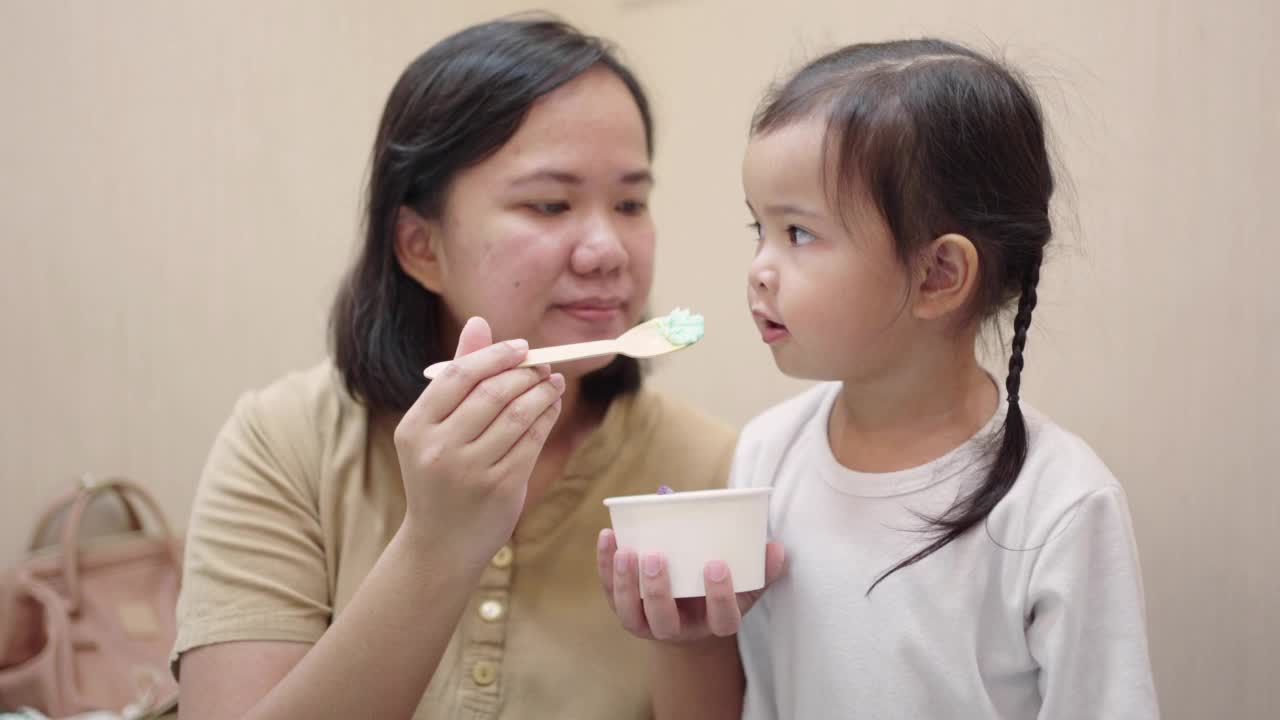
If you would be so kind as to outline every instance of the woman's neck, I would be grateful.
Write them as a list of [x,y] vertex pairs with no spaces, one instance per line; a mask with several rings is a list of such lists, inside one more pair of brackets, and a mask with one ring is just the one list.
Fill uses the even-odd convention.
[[546,445],[551,447],[564,446],[574,450],[582,439],[598,426],[603,417],[603,410],[598,403],[593,402],[582,395],[582,378],[566,378],[566,387],[561,399],[562,406],[559,419],[549,435]]
[[828,424],[828,439],[836,459],[847,468],[865,472],[890,472],[919,466],[936,459],[960,446],[985,426],[997,409],[999,392],[977,360],[971,338],[967,344],[950,342],[926,351],[913,352],[890,371],[870,379],[845,381],[834,406]]
[[562,476],[570,458],[577,449],[600,424],[604,414],[604,407],[583,397],[581,378],[566,378],[566,387],[561,399],[562,406],[559,418],[547,439],[531,474],[525,506],[526,510],[536,504],[555,481]]

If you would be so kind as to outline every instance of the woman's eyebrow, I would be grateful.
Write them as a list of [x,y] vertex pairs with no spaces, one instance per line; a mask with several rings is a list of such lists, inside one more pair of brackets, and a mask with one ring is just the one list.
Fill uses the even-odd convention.
[[548,181],[571,185],[580,185],[584,182],[581,177],[571,172],[546,168],[542,168],[513,179],[509,184],[512,187],[535,183],[541,181]]
[[[541,182],[552,182],[569,185],[581,185],[585,182],[582,177],[572,172],[548,168],[541,168],[512,179],[509,183],[510,188]],[[647,169],[628,171],[622,175],[619,180],[621,184],[630,185],[654,184],[653,174]]]

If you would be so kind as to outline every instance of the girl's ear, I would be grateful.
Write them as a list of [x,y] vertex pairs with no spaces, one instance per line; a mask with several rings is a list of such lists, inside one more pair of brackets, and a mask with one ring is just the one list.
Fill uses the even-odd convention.
[[445,277],[443,257],[439,246],[440,234],[435,224],[408,206],[401,206],[397,213],[394,248],[397,260],[403,271],[425,288],[441,295]]
[[979,276],[979,262],[976,247],[967,237],[957,234],[946,234],[933,241],[920,254],[914,277],[918,283],[912,308],[913,315],[920,320],[940,319],[966,307],[976,288]]

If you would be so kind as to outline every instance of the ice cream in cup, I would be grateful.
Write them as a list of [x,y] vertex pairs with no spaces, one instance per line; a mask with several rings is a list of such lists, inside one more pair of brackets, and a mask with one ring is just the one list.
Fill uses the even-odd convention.
[[653,552],[666,556],[673,597],[704,597],[703,570],[708,562],[718,560],[727,563],[736,592],[751,591],[764,587],[769,498],[772,488],[746,488],[677,492],[663,486],[658,493],[607,498],[603,503],[608,507],[618,547],[633,549],[641,558]]

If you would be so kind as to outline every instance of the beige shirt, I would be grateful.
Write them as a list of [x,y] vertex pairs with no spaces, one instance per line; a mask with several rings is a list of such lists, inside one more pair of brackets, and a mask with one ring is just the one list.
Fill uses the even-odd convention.
[[[523,517],[513,539],[496,554],[486,569],[414,718],[649,718],[646,645],[623,632],[600,591],[595,569],[595,537],[610,521],[601,500],[610,496],[653,492],[664,483],[680,491],[725,486],[735,438],[728,427],[652,391],[645,389],[614,399],[601,425],[572,456],[563,475]],[[246,640],[315,642],[347,604],[399,526],[406,508],[393,438],[394,418],[377,419],[347,394],[333,365],[326,363],[242,398],[214,445],[202,478],[190,523],[174,660],[187,650],[212,643]]]

